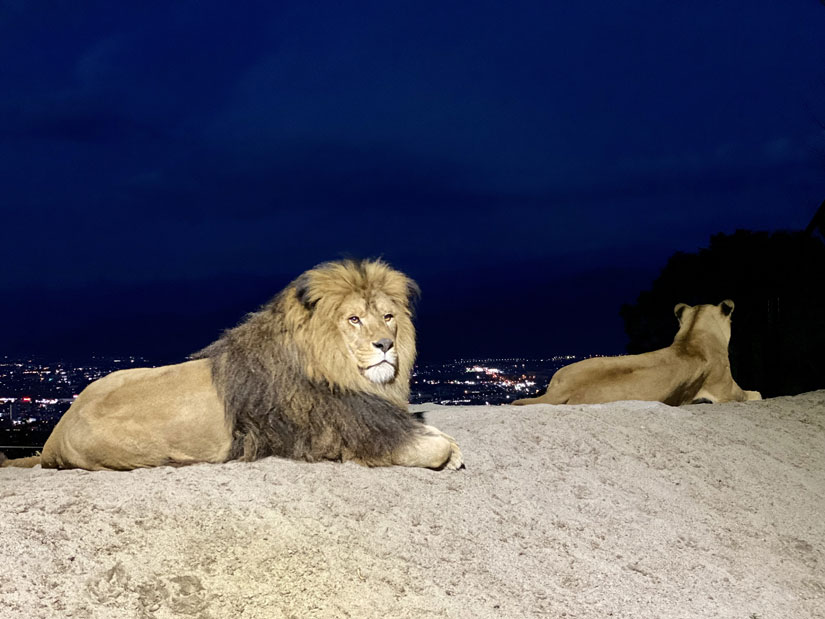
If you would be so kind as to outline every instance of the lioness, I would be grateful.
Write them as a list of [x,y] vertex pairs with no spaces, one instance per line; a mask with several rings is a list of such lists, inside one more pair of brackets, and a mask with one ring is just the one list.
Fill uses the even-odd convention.
[[329,460],[352,461],[369,466],[395,465],[454,469],[462,467],[462,455],[454,439],[410,416],[407,409],[410,374],[416,351],[410,300],[419,290],[412,280],[380,261],[347,261],[324,263],[302,274],[271,301],[198,354],[196,359],[175,365],[118,371],[88,385],[61,419],[45,444],[41,457],[3,461],[2,466],[34,466],[39,462],[46,468],[125,469],[206,462],[217,463],[233,459],[252,460],[272,455],[309,461]]
[[683,303],[675,305],[674,312],[681,325],[670,347],[643,354],[585,359],[562,368],[555,373],[545,393],[539,397],[517,400],[512,404],[520,405],[544,403],[551,404],[586,404],[628,400],[658,401],[675,406],[697,402],[718,402],[756,400],[762,399],[759,392],[742,390],[732,378],[728,354],[728,345],[731,334],[731,317],[734,307],[733,301],[726,300],[717,305],[700,305],[692,307]]

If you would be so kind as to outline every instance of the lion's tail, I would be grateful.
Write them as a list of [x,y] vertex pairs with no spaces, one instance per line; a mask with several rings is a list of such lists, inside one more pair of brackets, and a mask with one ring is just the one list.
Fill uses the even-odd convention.
[[0,451],[0,467],[10,467],[31,468],[41,464],[41,457],[39,453],[35,456],[13,459],[9,459]]
[[520,399],[512,402],[511,404],[515,405],[546,404],[551,404],[555,405],[568,403],[570,398],[568,394],[560,394],[557,389],[553,389],[551,385],[544,394],[536,397]]
[[547,388],[543,394],[532,398],[527,398],[514,401],[512,404],[517,405],[544,404],[558,405],[567,404],[571,399],[572,394],[570,387],[570,382],[567,376],[567,367],[558,370],[553,376]]

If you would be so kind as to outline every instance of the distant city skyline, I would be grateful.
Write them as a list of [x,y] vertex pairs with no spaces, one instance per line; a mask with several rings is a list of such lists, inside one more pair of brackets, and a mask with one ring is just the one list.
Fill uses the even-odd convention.
[[[450,404],[461,403],[456,400],[444,400],[448,392],[462,393],[475,403],[482,399],[502,402],[519,394],[542,389],[546,385],[537,383],[536,378],[545,383],[556,370],[579,359],[572,354],[540,359],[518,358],[491,358],[457,359],[441,363],[418,363],[414,366],[411,378],[411,402],[439,401]],[[115,371],[137,367],[154,367],[158,365],[151,360],[137,357],[117,358],[96,357],[80,361],[19,359],[2,356],[0,360],[0,405],[12,403],[42,405],[69,404],[90,383]]]

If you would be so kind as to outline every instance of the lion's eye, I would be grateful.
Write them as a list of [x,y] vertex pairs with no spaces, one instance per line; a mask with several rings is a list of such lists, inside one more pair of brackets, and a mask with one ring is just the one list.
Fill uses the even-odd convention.
[[360,322],[361,322],[359,317],[352,315],[354,316],[350,316],[348,320],[351,324],[356,325],[360,324]]
[[394,318],[393,314],[389,313],[388,313],[384,315],[384,320],[388,322]]

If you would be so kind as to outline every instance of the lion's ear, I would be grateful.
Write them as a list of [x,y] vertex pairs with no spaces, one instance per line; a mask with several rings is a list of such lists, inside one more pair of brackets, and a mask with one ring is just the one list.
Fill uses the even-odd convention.
[[735,305],[733,301],[728,299],[722,301],[719,305],[723,315],[727,316],[731,315],[734,309]]
[[295,289],[295,295],[298,300],[308,311],[312,311],[317,303],[317,299],[313,300],[310,293],[311,291],[311,279],[308,273],[304,273],[296,279],[294,283]]
[[691,306],[684,303],[678,303],[674,308],[674,314],[681,323],[683,312]]

